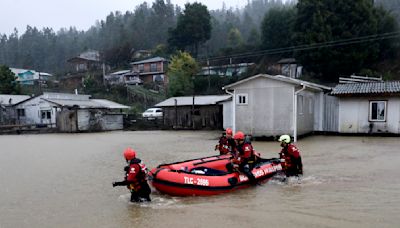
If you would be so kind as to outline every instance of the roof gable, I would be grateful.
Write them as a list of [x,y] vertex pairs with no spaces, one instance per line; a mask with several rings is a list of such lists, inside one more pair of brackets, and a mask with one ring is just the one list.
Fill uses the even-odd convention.
[[301,86],[305,86],[316,90],[330,90],[333,88],[310,82],[292,78],[281,75],[272,76],[272,75],[263,74],[259,74],[242,80],[237,82],[223,87],[222,89],[226,90],[227,89],[233,89],[239,85],[244,83],[250,81],[260,78],[265,78],[279,81],[287,83]]

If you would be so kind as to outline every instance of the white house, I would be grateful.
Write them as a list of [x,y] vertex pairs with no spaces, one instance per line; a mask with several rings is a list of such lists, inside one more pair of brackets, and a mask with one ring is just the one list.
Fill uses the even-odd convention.
[[340,84],[335,87],[330,95],[337,97],[339,105],[338,132],[341,133],[389,133],[400,134],[400,81],[391,81],[387,82],[372,82],[358,83]]
[[83,95],[59,93],[44,93],[43,95],[31,98],[16,104],[15,107],[19,111],[18,119],[21,124],[28,124],[45,125],[53,127],[58,127],[62,131],[72,132],[79,131],[100,130],[115,130],[123,128],[123,115],[119,110],[130,108],[128,107],[111,101],[100,99],[90,99],[90,95]]
[[231,120],[231,124],[224,121],[225,127],[232,127],[234,131],[240,130],[247,134],[250,134],[256,137],[268,136],[275,136],[283,134],[291,134],[296,141],[298,135],[306,134],[315,131],[323,131],[325,118],[325,113],[324,108],[327,94],[332,88],[321,85],[292,78],[280,75],[274,76],[263,74],[259,74],[226,86],[222,88],[229,94],[232,95],[232,101],[227,101],[223,102],[224,110],[224,119]]

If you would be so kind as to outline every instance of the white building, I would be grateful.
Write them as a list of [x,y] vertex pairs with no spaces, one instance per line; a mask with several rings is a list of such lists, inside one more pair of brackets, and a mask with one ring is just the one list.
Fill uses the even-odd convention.
[[372,82],[358,83],[340,84],[335,87],[330,95],[336,96],[338,100],[338,104],[339,108],[338,113],[338,133],[387,133],[400,134],[400,81],[391,81],[389,82]]
[[123,115],[119,110],[130,108],[128,107],[111,101],[100,99],[90,99],[90,95],[84,95],[57,93],[44,93],[43,95],[31,98],[15,105],[15,107],[18,111],[18,119],[21,124],[27,124],[44,125],[53,127],[57,127],[62,131],[72,132],[79,131],[102,130],[115,130],[123,128]]
[[227,101],[223,102],[224,108],[224,128],[232,127],[235,132],[239,130],[257,137],[264,137],[277,136],[283,134],[291,134],[296,140],[298,135],[301,135],[316,131],[323,131],[326,113],[324,108],[327,100],[327,94],[332,88],[321,85],[279,75],[275,76],[260,74],[226,86],[223,88],[228,94],[232,95],[232,101]]

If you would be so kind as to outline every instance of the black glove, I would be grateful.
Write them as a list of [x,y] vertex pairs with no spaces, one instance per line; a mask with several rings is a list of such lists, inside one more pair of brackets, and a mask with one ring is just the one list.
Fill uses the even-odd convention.
[[113,182],[112,185],[113,187],[117,186],[116,182]]

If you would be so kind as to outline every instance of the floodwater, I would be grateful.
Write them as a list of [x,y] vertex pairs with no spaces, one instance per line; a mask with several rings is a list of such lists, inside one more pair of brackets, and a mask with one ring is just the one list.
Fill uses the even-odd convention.
[[[138,156],[151,168],[163,163],[212,155],[216,153],[213,149],[219,135],[219,132],[163,131],[148,131],[126,132],[116,132],[85,134],[61,134],[0,136],[0,227],[186,227],[365,227],[400,227],[400,141],[398,137],[359,137],[315,136],[304,138],[297,143],[302,152],[305,175],[300,183],[293,181],[286,183],[271,181],[263,185],[211,197],[171,197],[153,191],[151,203],[137,204],[129,203],[129,191],[123,187],[112,188],[111,182],[123,179],[125,162],[122,156],[123,149],[129,145],[138,152]],[[278,142],[253,142],[255,149],[261,153],[263,157],[275,157],[280,149]]]

